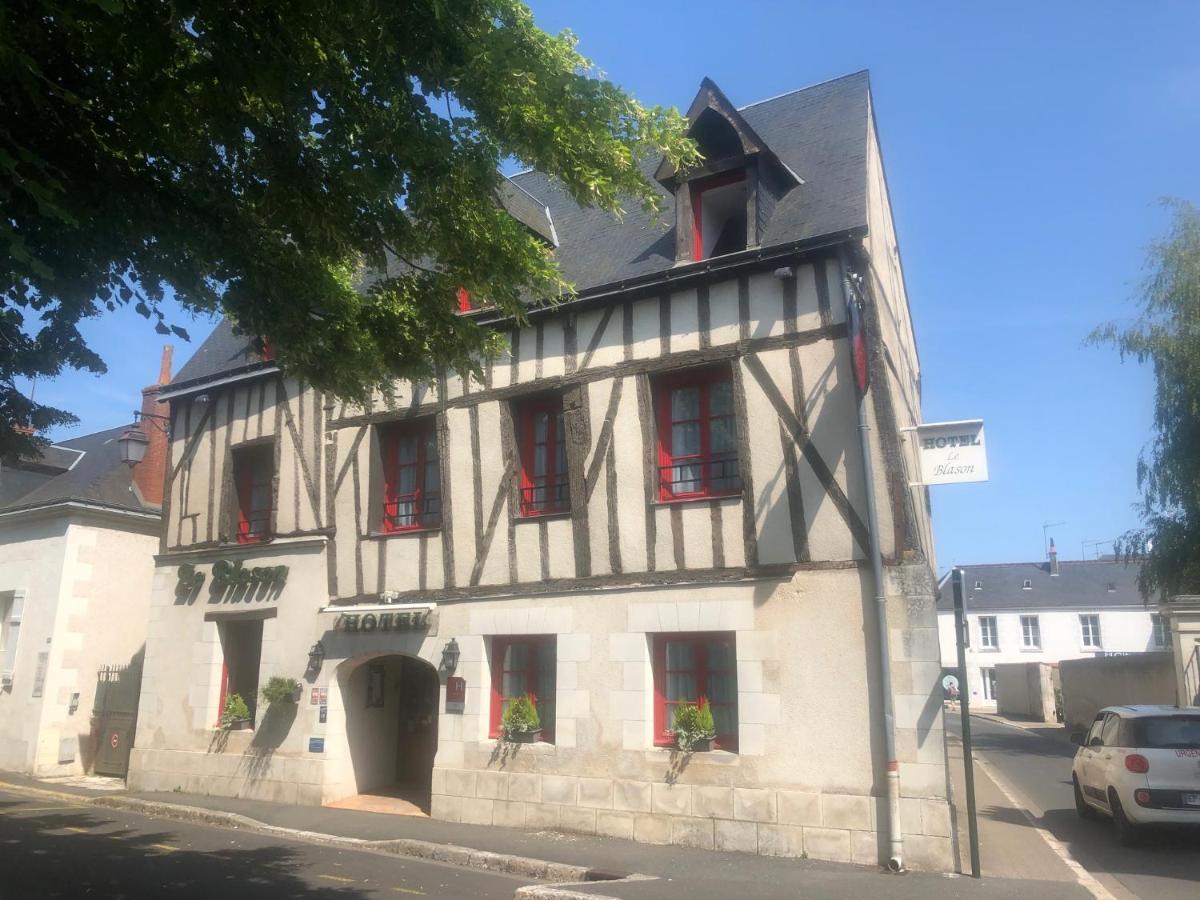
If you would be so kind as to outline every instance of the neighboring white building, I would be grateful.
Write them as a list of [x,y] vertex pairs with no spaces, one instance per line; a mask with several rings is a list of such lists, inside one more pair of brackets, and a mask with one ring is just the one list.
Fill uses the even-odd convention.
[[[964,566],[969,645],[966,656],[971,706],[983,709],[995,709],[995,668],[998,664],[1036,662],[1056,663],[1062,660],[1167,649],[1168,640],[1165,622],[1153,607],[1145,606],[1136,587],[1137,568],[1112,559],[1058,562],[1053,550],[1050,562]],[[957,666],[952,585],[948,574],[939,583],[938,620],[943,668],[950,670]]]
[[[149,442],[146,460],[135,476],[120,458],[117,444],[126,426],[67,440],[45,448],[41,456],[0,462],[0,769],[44,776],[76,774],[98,768],[106,774],[121,774],[128,758],[147,623],[161,517],[160,507],[166,435],[146,424]],[[93,717],[101,666],[106,668],[104,676],[105,715]],[[158,385],[143,390],[143,412],[155,412]],[[170,353],[164,355],[161,383],[169,380]]]

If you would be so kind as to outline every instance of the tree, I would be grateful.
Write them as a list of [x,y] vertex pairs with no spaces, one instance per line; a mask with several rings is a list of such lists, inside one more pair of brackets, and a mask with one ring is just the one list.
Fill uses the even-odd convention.
[[[269,340],[282,367],[323,389],[357,400],[393,378],[429,378],[440,366],[478,372],[479,361],[502,348],[501,336],[455,313],[454,294],[461,287],[521,321],[528,301],[552,302],[570,293],[546,244],[502,210],[500,163],[516,158],[555,177],[576,201],[620,214],[630,202],[655,212],[660,198],[638,169],[643,159],[660,153],[685,168],[698,158],[678,111],[643,107],[596,71],[569,34],[547,35],[519,0],[240,0],[11,0],[0,7],[0,211],[0,415],[5,423],[41,430],[74,417],[35,403],[19,389],[17,379],[57,375],[67,367],[101,373],[105,365],[80,336],[79,322],[129,303],[163,334],[187,332],[163,314],[163,299],[173,294],[190,313],[224,313],[246,334]],[[29,437],[0,426],[0,454],[31,450]]]
[[1141,291],[1139,319],[1131,326],[1123,329],[1112,323],[1101,326],[1090,335],[1091,342],[1116,346],[1122,357],[1152,364],[1155,377],[1154,437],[1137,459],[1137,481],[1142,496],[1138,506],[1141,525],[1123,535],[1117,551],[1128,560],[1140,558],[1139,589],[1144,599],[1165,598],[1183,593],[1200,593],[1200,211],[1183,200],[1166,200],[1174,216],[1169,236],[1149,247],[1146,278]]

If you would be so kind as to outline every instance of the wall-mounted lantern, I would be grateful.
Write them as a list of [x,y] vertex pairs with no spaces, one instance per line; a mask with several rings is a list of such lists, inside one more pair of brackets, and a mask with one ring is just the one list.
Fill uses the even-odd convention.
[[147,451],[150,441],[144,430],[144,425],[151,425],[159,429],[163,433],[169,435],[170,431],[170,417],[135,411],[133,425],[122,434],[118,440],[118,449],[121,460],[132,468],[143,460]]
[[325,648],[322,642],[318,639],[309,650],[308,659],[308,671],[314,673],[318,673],[322,666],[326,653]]
[[455,672],[460,655],[460,649],[455,638],[452,637],[446,644],[443,649],[441,666],[443,671],[449,674]]

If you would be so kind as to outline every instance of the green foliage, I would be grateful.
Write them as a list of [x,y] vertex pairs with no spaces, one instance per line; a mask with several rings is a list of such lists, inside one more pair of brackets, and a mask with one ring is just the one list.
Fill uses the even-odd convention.
[[261,691],[263,698],[270,704],[295,702],[293,698],[296,690],[300,687],[300,682],[293,678],[276,676],[272,676]]
[[240,694],[234,693],[227,696],[220,720],[223,727],[228,728],[239,722],[249,720],[251,716],[247,705]]
[[705,698],[701,698],[698,704],[682,703],[675,707],[671,730],[675,737],[678,748],[686,752],[691,751],[697,744],[716,737],[715,724],[710,705]]
[[[254,0],[13,0],[0,6],[0,310],[0,420],[41,429],[70,420],[70,413],[35,404],[19,389],[17,378],[52,377],[67,369],[106,371],[77,328],[82,320],[131,305],[162,334],[188,335],[163,315],[162,301],[172,293],[194,315],[224,313],[247,334],[267,337],[283,367],[320,388],[357,400],[394,378],[430,379],[441,366],[478,373],[481,360],[502,350],[502,337],[455,313],[454,294],[460,286],[521,321],[528,301],[553,302],[570,293],[548,248],[497,205],[500,162],[514,159],[550,174],[577,200],[618,215],[630,203],[655,211],[661,195],[643,176],[638,163],[662,154],[684,169],[699,158],[678,111],[640,105],[579,54],[573,34],[545,34],[519,0],[397,0],[391,3]],[[0,453],[31,449],[30,440],[0,428]]]
[[527,694],[511,700],[506,708],[502,717],[502,728],[505,734],[534,732],[541,728],[540,719],[533,696]]
[[1129,562],[1140,560],[1138,587],[1146,602],[1186,593],[1200,593],[1200,312],[1200,211],[1183,200],[1166,200],[1174,218],[1169,235],[1149,248],[1146,278],[1141,289],[1139,318],[1128,328],[1106,323],[1091,334],[1090,342],[1115,346],[1123,357],[1151,364],[1155,374],[1154,435],[1137,460],[1137,478],[1142,497],[1138,507],[1141,525],[1123,535],[1117,550]]

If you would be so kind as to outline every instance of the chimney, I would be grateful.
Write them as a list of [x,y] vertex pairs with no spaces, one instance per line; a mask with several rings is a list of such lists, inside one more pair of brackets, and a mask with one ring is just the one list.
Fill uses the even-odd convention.
[[1051,537],[1049,547],[1050,573],[1051,577],[1056,577],[1060,575],[1060,572],[1057,552],[1053,538]]
[[[163,347],[158,382],[142,389],[141,412],[143,418],[139,427],[149,440],[144,458],[133,469],[133,481],[142,500],[146,505],[162,507],[169,439],[168,429],[169,403],[157,400],[158,396],[171,379],[172,355],[172,346]],[[165,417],[156,420],[153,416]]]

